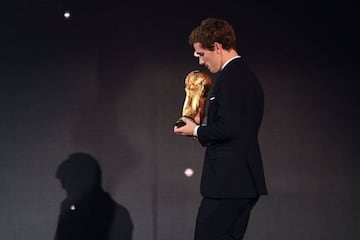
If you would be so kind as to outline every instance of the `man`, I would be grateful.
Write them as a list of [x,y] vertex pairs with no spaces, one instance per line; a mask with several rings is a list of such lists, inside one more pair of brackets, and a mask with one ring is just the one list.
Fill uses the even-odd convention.
[[212,73],[219,73],[209,99],[206,125],[199,125],[187,117],[182,118],[186,125],[181,127],[174,127],[174,133],[181,135],[196,137],[202,146],[206,147],[200,190],[203,197],[198,212],[195,230],[195,240],[235,240],[243,239],[248,223],[251,210],[260,196],[267,193],[261,155],[258,140],[258,132],[263,116],[264,97],[262,88],[257,78],[247,67],[237,52],[236,43],[236,37],[233,27],[226,21],[222,19],[209,18],[202,21],[191,33],[189,37],[189,44],[195,49],[194,56],[199,58],[199,64],[205,66]]

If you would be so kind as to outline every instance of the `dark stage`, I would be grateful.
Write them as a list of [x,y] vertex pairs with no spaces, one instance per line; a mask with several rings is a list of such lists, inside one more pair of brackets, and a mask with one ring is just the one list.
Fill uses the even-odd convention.
[[[83,152],[93,156],[101,173],[102,188],[110,195],[94,202],[106,207],[106,215],[91,215],[103,219],[103,231],[112,229],[117,239],[148,240],[192,240],[196,214],[200,199],[199,184],[204,150],[196,140],[174,136],[173,125],[180,115],[184,96],[184,77],[193,69],[204,69],[193,56],[193,49],[186,42],[191,29],[205,17],[221,17],[232,23],[237,33],[239,53],[258,76],[263,86],[265,95],[265,113],[259,136],[269,194],[259,200],[251,216],[245,239],[288,240],[360,240],[360,180],[359,145],[360,99],[358,39],[358,12],[350,2],[344,1],[332,4],[327,1],[250,3],[223,1],[216,3],[183,1],[164,4],[142,1],[123,2],[112,0],[97,1],[73,0],[20,0],[1,4],[1,36],[0,91],[1,103],[0,210],[0,237],[5,240],[43,240],[54,239],[60,216],[62,204],[66,194],[56,173],[59,166],[72,153]],[[66,178],[76,182],[75,195],[87,181],[88,173],[94,170],[91,166],[89,172],[65,172]],[[83,231],[99,227],[94,219],[89,225],[81,226]],[[188,167],[195,173],[189,176],[183,174]],[[120,217],[109,222],[108,215]],[[64,18],[65,11],[69,11],[70,17]]]

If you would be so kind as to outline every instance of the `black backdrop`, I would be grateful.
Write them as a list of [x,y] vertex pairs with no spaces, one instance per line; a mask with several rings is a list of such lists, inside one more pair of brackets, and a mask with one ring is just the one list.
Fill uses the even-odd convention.
[[[129,3],[114,1],[84,1],[36,0],[1,3],[1,34],[0,91],[1,121],[0,190],[0,234],[2,239],[53,239],[56,227],[60,204],[66,195],[55,176],[56,167],[71,153],[80,151],[90,153],[99,160],[103,175],[103,187],[115,200],[129,211],[134,225],[134,240],[180,240],[192,238],[195,217],[200,197],[198,187],[201,169],[203,150],[195,140],[175,136],[172,132],[172,124],[179,116],[184,98],[183,81],[186,73],[196,68],[202,68],[192,56],[192,49],[187,43],[188,32],[205,17],[222,17],[230,21],[238,34],[239,52],[261,79],[265,93],[265,114],[260,136],[269,195],[260,200],[252,215],[246,239],[360,239],[360,200],[358,143],[359,129],[359,79],[355,7],[346,2],[332,5],[323,1],[288,3],[273,2],[268,4],[238,2],[236,6],[224,0],[217,4],[184,2],[162,4],[154,2],[136,1]],[[187,167],[196,171],[192,177],[186,177],[183,172]],[[70,20],[65,20],[62,13],[68,8],[72,14]]]

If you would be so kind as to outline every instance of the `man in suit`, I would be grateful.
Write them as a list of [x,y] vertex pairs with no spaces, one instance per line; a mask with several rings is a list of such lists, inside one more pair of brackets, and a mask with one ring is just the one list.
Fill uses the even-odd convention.
[[196,137],[202,146],[206,147],[200,189],[202,197],[196,221],[195,234],[195,240],[235,240],[243,239],[248,223],[251,211],[261,195],[267,194],[261,154],[258,141],[258,132],[263,116],[264,98],[262,88],[256,76],[246,65],[237,52],[236,43],[236,36],[233,28],[226,20],[210,18],[202,21],[200,25],[193,29],[189,37],[189,44],[195,49],[194,56],[199,58],[199,64],[205,66],[212,73],[218,73],[217,78],[209,98],[206,125],[201,125],[185,117],[182,118],[186,125],[182,127],[174,127],[174,133],[181,135]]

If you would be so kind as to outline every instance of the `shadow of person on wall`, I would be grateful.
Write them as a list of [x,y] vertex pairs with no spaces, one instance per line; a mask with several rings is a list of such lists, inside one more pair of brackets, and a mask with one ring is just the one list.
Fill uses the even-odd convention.
[[72,154],[59,165],[56,172],[56,178],[60,181],[62,186],[66,192],[66,197],[62,202],[55,236],[55,240],[132,240],[133,224],[128,210],[114,201],[109,193],[105,192],[102,187],[102,177],[100,165],[96,159],[87,153],[78,152]]

